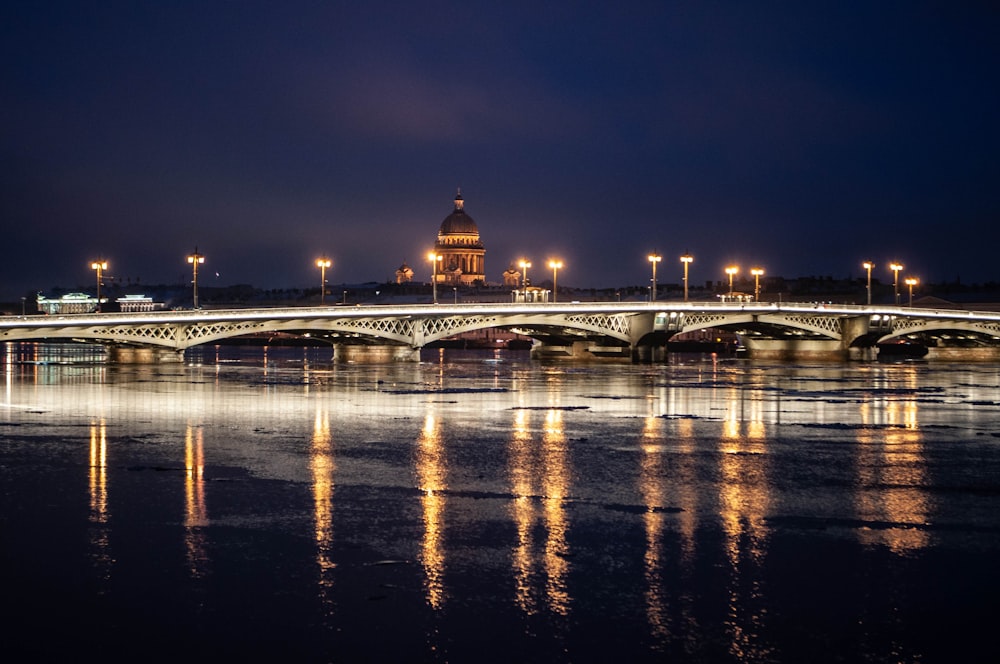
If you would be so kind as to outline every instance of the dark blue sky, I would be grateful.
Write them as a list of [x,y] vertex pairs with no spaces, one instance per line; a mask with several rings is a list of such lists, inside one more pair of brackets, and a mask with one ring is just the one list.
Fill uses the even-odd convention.
[[106,256],[114,276],[151,284],[189,279],[185,257],[197,244],[212,280],[269,287],[312,286],[319,278],[313,260],[324,252],[334,259],[332,283],[388,280],[405,258],[425,280],[430,266],[423,260],[459,186],[486,245],[488,279],[498,281],[505,266],[523,255],[539,264],[552,255],[563,259],[560,284],[591,287],[647,283],[651,249],[663,253],[659,282],[680,281],[680,253],[693,253],[692,283],[724,279],[725,264],[762,265],[770,274],[862,276],[861,260],[876,260],[875,278],[892,280],[886,264],[895,258],[923,280],[1000,281],[997,222],[1000,217],[1000,8],[993,2],[732,2],[506,2],[17,2],[1,7],[0,193],[4,246],[0,298],[94,281],[89,261]]

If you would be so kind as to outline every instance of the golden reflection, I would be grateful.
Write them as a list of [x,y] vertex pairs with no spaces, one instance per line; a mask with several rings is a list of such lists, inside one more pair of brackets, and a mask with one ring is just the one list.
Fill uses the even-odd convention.
[[915,400],[891,401],[882,399],[861,405],[861,421],[864,427],[860,429],[857,438],[859,449],[856,507],[859,519],[873,523],[876,527],[859,529],[859,538],[862,544],[886,546],[895,553],[904,554],[925,548],[931,543],[929,533],[921,527],[928,523],[933,506],[925,489],[927,481],[922,436],[918,426],[918,405]]
[[522,409],[514,410],[513,432],[508,455],[510,465],[509,470],[513,499],[511,510],[517,534],[517,543],[512,554],[512,560],[515,584],[515,602],[526,614],[534,614],[536,610],[535,601],[532,595],[531,588],[534,555],[531,531],[536,517],[533,499],[534,489],[532,483],[531,469],[537,467],[533,457],[529,424],[528,411]]
[[108,515],[107,488],[107,451],[106,424],[102,419],[99,424],[93,422],[90,427],[90,496],[91,522],[106,523]]
[[419,488],[423,495],[421,499],[424,519],[424,535],[421,554],[421,560],[425,574],[425,591],[428,604],[435,609],[442,609],[446,596],[444,581],[445,562],[444,543],[444,521],[445,497],[442,493],[446,488],[447,464],[442,446],[440,425],[434,413],[429,408],[417,445],[416,470]]
[[[544,604],[550,612],[564,616],[568,614],[570,607],[570,596],[567,585],[569,570],[568,522],[564,502],[568,496],[570,481],[567,443],[560,408],[546,410],[540,444],[535,442],[528,409],[515,409],[509,448],[509,473],[513,497],[511,511],[517,534],[517,544],[512,553],[512,564],[515,581],[515,602],[527,614],[536,614],[543,599],[534,595],[536,573],[544,572]],[[534,542],[533,533],[540,519],[547,533],[543,547]]]
[[568,452],[563,427],[561,410],[553,409],[546,412],[544,433],[542,442],[544,475],[542,483],[545,511],[545,518],[548,535],[545,548],[544,563],[547,577],[546,592],[550,610],[561,615],[568,615],[570,599],[566,583],[569,567],[567,556],[569,552],[567,543],[568,523],[563,502],[568,496],[570,477],[567,459]]
[[186,554],[190,573],[193,577],[201,577],[205,572],[204,567],[207,562],[205,535],[202,528],[208,525],[208,521],[205,497],[204,474],[204,449],[203,430],[199,427],[188,424],[186,428],[185,441],[185,539]]
[[333,533],[333,505],[335,461],[332,446],[332,439],[328,409],[317,404],[314,421],[309,464],[312,475],[314,508],[314,537],[316,544],[316,558],[319,574],[319,585],[322,591],[333,587],[333,571],[337,564],[332,559]]
[[[719,506],[723,530],[726,538],[725,551],[731,570],[728,613],[726,629],[730,639],[730,653],[740,661],[759,660],[766,657],[771,649],[760,641],[766,616],[762,603],[762,591],[758,577],[766,553],[768,530],[765,520],[770,502],[766,449],[761,411],[753,407],[753,399],[747,400],[746,390],[733,389],[730,393],[720,441],[720,487]],[[759,418],[760,425],[753,420]],[[749,577],[749,583],[742,580]]]
[[645,417],[642,435],[639,487],[646,510],[643,516],[646,539],[646,549],[644,560],[646,613],[652,635],[659,643],[669,635],[667,600],[661,566],[663,554],[662,547],[662,536],[664,524],[664,514],[662,508],[666,507],[662,483],[665,479],[662,459],[663,419],[655,416]]
[[91,534],[91,542],[95,548],[95,560],[101,568],[102,575],[106,578],[110,573],[110,565],[112,561],[109,548],[108,525],[110,513],[108,495],[107,460],[107,434],[105,421],[103,419],[98,422],[92,422],[90,426],[89,467],[89,486]]

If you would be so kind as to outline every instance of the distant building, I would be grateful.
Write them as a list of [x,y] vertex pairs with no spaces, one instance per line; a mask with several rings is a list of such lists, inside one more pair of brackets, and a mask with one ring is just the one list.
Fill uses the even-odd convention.
[[120,312],[144,312],[161,310],[165,309],[165,304],[161,302],[154,302],[152,298],[144,295],[126,295],[116,300],[120,308]]
[[404,261],[401,266],[396,271],[396,284],[402,284],[411,282],[414,275],[414,272],[410,266]]
[[521,273],[516,268],[513,262],[509,265],[508,269],[503,272],[502,276],[503,286],[517,288],[521,286]]
[[512,293],[512,302],[517,303],[548,303],[552,291],[538,287],[528,286],[522,289],[515,289]]
[[101,298],[99,302],[97,298],[84,293],[68,293],[57,299],[50,299],[37,294],[37,308],[39,312],[47,314],[70,314],[91,313],[96,311],[99,305],[107,302],[108,298]]
[[485,249],[480,237],[476,222],[465,212],[463,199],[459,190],[454,201],[455,206],[453,212],[445,218],[440,227],[434,252],[443,258],[437,266],[436,282],[452,285],[479,285],[485,283]]

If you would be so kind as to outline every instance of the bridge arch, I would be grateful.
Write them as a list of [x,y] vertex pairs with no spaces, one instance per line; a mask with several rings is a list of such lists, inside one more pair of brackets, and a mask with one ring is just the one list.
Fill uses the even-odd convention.
[[797,313],[764,313],[742,312],[738,314],[710,312],[698,312],[693,314],[685,314],[682,325],[677,333],[684,333],[713,328],[732,330],[752,328],[774,328],[794,330],[834,340],[842,339],[841,321],[838,317],[820,316]]
[[964,332],[991,337],[1000,341],[1000,322],[968,321],[949,319],[897,319],[893,323],[892,331],[878,338],[877,343],[885,343],[914,334],[927,334],[953,332]]

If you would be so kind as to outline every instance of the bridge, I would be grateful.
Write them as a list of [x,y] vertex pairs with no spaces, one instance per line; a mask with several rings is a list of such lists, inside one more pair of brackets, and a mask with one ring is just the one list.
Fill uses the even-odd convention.
[[667,340],[675,335],[713,328],[736,332],[752,357],[788,359],[874,359],[879,345],[896,341],[920,344],[929,349],[928,358],[975,360],[1000,360],[1000,313],[923,308],[803,303],[737,302],[602,302],[336,306],[16,316],[0,318],[0,341],[75,341],[105,344],[111,360],[121,362],[181,361],[186,348],[252,334],[290,333],[332,344],[336,360],[361,362],[416,361],[423,346],[460,334],[488,328],[508,329],[533,338],[532,358],[549,358],[650,360],[664,353]]

